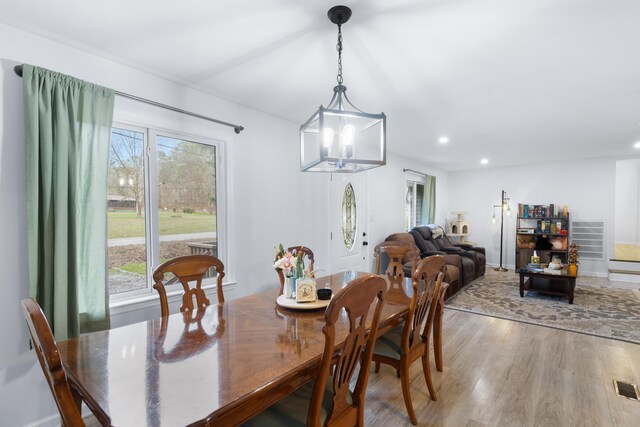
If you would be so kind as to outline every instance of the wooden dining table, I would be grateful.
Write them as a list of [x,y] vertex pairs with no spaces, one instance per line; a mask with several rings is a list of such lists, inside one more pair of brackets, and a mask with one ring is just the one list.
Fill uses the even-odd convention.
[[[126,426],[237,425],[247,420],[314,377],[317,373],[324,344],[324,310],[290,310],[276,305],[279,287],[211,306],[191,313],[179,313],[114,329],[86,334],[58,343],[60,354],[72,386],[81,396],[103,425]],[[378,332],[379,336],[403,321],[407,313],[412,286],[407,279],[403,289],[391,288],[387,293]],[[331,287],[334,295],[350,281],[365,274],[348,271],[316,279],[318,287]],[[336,346],[342,345],[348,329],[346,314],[336,328]],[[372,308],[367,322],[374,316]]]

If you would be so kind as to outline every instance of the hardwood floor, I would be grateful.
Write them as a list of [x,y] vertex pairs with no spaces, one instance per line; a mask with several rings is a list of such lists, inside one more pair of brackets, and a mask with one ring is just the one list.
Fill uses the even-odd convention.
[[[444,372],[437,372],[431,356],[432,371],[438,402],[430,400],[419,362],[411,367],[413,403],[420,426],[455,426],[470,427],[493,426],[638,426],[640,417],[640,403],[616,396],[613,386],[614,378],[640,384],[640,345],[457,311],[445,308],[444,326]],[[365,424],[371,426],[411,425],[404,404],[399,380],[391,368],[382,365],[379,375],[371,372],[366,395]]]

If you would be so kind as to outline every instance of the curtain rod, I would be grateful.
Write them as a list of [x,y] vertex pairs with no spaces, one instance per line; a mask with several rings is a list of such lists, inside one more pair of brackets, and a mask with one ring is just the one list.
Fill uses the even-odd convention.
[[405,168],[404,167],[403,172],[410,172],[423,176],[425,176],[426,177],[430,175],[411,169]]
[[[115,94],[122,97],[134,100],[176,112],[227,126],[233,127],[236,134],[239,134],[244,128],[243,126],[237,125],[199,114],[188,111],[175,107],[150,100],[115,90]],[[15,73],[22,78],[23,72],[23,65],[16,65],[14,68]]]

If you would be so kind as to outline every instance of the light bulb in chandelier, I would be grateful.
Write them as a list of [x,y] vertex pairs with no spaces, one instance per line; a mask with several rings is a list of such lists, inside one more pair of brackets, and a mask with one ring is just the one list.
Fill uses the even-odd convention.
[[497,219],[495,215],[495,211],[491,219],[491,224],[494,225],[497,223]]
[[343,127],[342,133],[342,139],[345,156],[347,158],[353,157],[354,152],[355,126],[350,124]]
[[510,208],[510,205],[507,204],[506,211],[505,210],[506,215],[510,217],[512,212]]
[[329,154],[330,149],[332,145],[334,136],[334,132],[333,129],[325,127],[323,130],[323,152],[324,156],[328,156]]

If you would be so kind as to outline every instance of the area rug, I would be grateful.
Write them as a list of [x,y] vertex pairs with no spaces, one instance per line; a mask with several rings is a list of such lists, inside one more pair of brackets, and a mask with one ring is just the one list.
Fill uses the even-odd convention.
[[447,308],[576,332],[583,333],[640,344],[640,290],[612,288],[594,284],[597,279],[578,278],[574,295],[574,304],[568,304],[568,298],[544,295],[533,291],[526,291],[524,297],[519,296],[519,275],[512,272],[500,273],[488,271],[487,275],[473,281],[446,302]]

